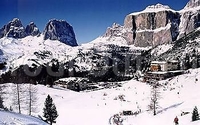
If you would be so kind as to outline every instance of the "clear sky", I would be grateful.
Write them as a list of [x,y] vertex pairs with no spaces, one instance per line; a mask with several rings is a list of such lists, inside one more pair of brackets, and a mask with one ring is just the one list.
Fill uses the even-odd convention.
[[20,18],[20,19],[25,27],[29,22],[34,21],[39,28],[42,32],[48,20],[55,18],[58,19],[66,20],[69,24],[73,26],[76,37],[79,44],[85,43],[90,41],[105,33],[106,29],[110,26],[115,22],[123,25],[124,19],[126,15],[133,12],[140,11],[146,8],[146,6],[159,3],[170,6],[173,10],[179,10],[183,8],[189,0],[0,0],[0,28],[5,24],[6,24],[15,17]]

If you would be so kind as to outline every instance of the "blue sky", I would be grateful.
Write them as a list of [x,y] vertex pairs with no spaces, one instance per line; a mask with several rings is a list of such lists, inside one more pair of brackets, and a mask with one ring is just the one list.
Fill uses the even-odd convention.
[[115,22],[123,25],[123,22],[126,15],[133,12],[140,11],[146,8],[146,6],[158,3],[169,5],[173,10],[179,10],[183,8],[189,0],[130,0],[0,0],[0,27],[16,17],[20,19],[25,27],[29,22],[34,21],[39,28],[42,32],[48,20],[55,18],[58,19],[66,20],[69,24],[73,26],[76,36],[79,45],[80,44],[85,43],[90,41],[105,33],[106,29],[110,26]]

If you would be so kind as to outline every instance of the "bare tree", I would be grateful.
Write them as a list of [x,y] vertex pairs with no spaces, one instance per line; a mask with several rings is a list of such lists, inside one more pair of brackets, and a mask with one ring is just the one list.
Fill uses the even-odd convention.
[[24,84],[22,84],[22,79],[20,78],[16,80],[16,82],[13,87],[13,106],[14,106],[18,109],[18,113],[22,114],[21,113],[21,109],[23,104],[25,100],[24,97],[25,90],[24,86],[23,88]]
[[159,84],[157,82],[153,82],[152,85],[151,94],[150,101],[150,105],[148,106],[150,111],[153,111],[153,115],[156,115],[157,114],[157,110],[159,107],[160,92],[159,91]]
[[37,98],[38,100],[37,95],[37,91],[38,91],[36,86],[33,85],[33,81],[31,80],[27,87],[28,87],[27,92],[27,98],[28,110],[28,114],[31,115],[32,115],[32,112],[35,112],[37,109]]
[[4,104],[3,105],[4,100],[3,95],[6,93],[3,91],[4,87],[3,85],[0,85],[0,107],[1,109],[5,109]]

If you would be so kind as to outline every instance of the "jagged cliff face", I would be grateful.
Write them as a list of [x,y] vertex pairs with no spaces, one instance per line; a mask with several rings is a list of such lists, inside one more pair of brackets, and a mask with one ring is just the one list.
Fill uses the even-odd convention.
[[40,32],[36,25],[32,22],[28,25],[27,24],[26,28],[23,26],[20,20],[21,19],[15,18],[7,24],[3,26],[4,27],[0,29],[0,38],[5,37],[19,38],[23,38],[30,35],[35,36],[40,34]]
[[192,31],[200,26],[200,0],[190,0],[184,8],[184,10],[183,8],[180,12],[181,16],[181,23],[179,27],[180,33],[179,37],[177,38],[180,38]]
[[9,24],[2,26],[4,27],[0,29],[0,38],[4,37],[4,36],[16,38],[24,38],[26,35],[25,29],[22,24],[20,20],[16,18],[13,19],[13,20],[8,23]]
[[128,44],[133,44],[140,47],[154,46],[166,43],[172,42],[180,38],[189,33],[200,26],[200,0],[190,0],[187,4],[182,10],[178,11],[173,10],[168,6],[160,4],[149,6],[144,10],[140,12],[138,12],[132,13],[126,16],[124,22],[124,26],[122,26],[124,29],[122,33],[121,32],[122,36],[126,40]]
[[40,32],[36,25],[35,26],[34,22],[32,22],[28,25],[27,25],[25,30],[27,34],[27,35],[36,36],[40,34]]
[[188,10],[190,11],[185,11],[181,13],[182,17],[181,15],[181,23],[179,27],[180,31],[180,34],[178,38],[180,38],[189,33],[200,26],[200,10],[195,11],[197,12],[192,11]]
[[[57,40],[71,46],[76,46],[78,45],[75,37],[75,34],[72,27],[66,21],[62,20],[58,20],[52,19],[54,20],[50,20],[47,24],[44,31],[43,30],[44,38],[42,39],[46,40],[48,39],[53,40]],[[3,26],[0,30],[0,38],[6,37],[17,38],[15,39],[22,38],[23,38],[27,36],[38,36],[41,34],[39,30],[34,22],[32,22],[26,26],[26,28],[23,26],[20,20],[21,19],[15,18],[7,24]]]
[[164,6],[160,4],[156,4],[158,5],[147,7],[144,11],[136,13],[133,13],[126,16],[124,23],[125,28],[132,32],[132,38],[129,38],[131,41],[128,42],[134,44],[137,46],[144,47],[149,46],[153,46],[165,43],[172,41],[176,39],[179,33],[178,32],[178,28],[180,21],[180,15],[179,13],[172,10],[167,6]]
[[44,40],[48,39],[53,40],[58,40],[68,45],[72,46],[76,46],[78,45],[76,41],[75,34],[73,30],[72,26],[69,25],[66,21],[62,20],[50,20],[47,24],[44,31]]

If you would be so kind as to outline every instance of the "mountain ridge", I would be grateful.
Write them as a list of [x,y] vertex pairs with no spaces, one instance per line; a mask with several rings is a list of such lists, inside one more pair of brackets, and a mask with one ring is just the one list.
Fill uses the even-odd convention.
[[70,24],[63,20],[52,19],[47,23],[43,32],[40,32],[35,23],[34,22],[30,22],[25,28],[19,18],[15,18],[7,24],[3,26],[0,30],[0,38],[7,37],[11,37],[17,39],[19,39],[24,38],[28,36],[39,36],[40,34],[44,34],[44,40],[50,39],[51,40],[57,40],[71,46],[78,46],[75,35],[73,28]]
[[[134,12],[127,15],[126,16],[124,20],[124,24],[122,25],[123,29],[122,31],[127,31],[125,32],[121,32],[121,37],[127,40],[127,44],[134,45],[140,47],[146,47],[160,45],[166,43],[171,43],[187,34],[200,26],[200,6],[199,1],[190,0],[187,4],[182,10],[176,11],[170,8],[169,6],[160,4],[160,3],[153,5],[148,6],[143,10],[138,12]],[[102,36],[104,36],[108,37],[108,39],[113,37],[112,34],[108,34],[108,31],[106,31],[106,33]],[[107,30],[111,30],[109,28]]]

